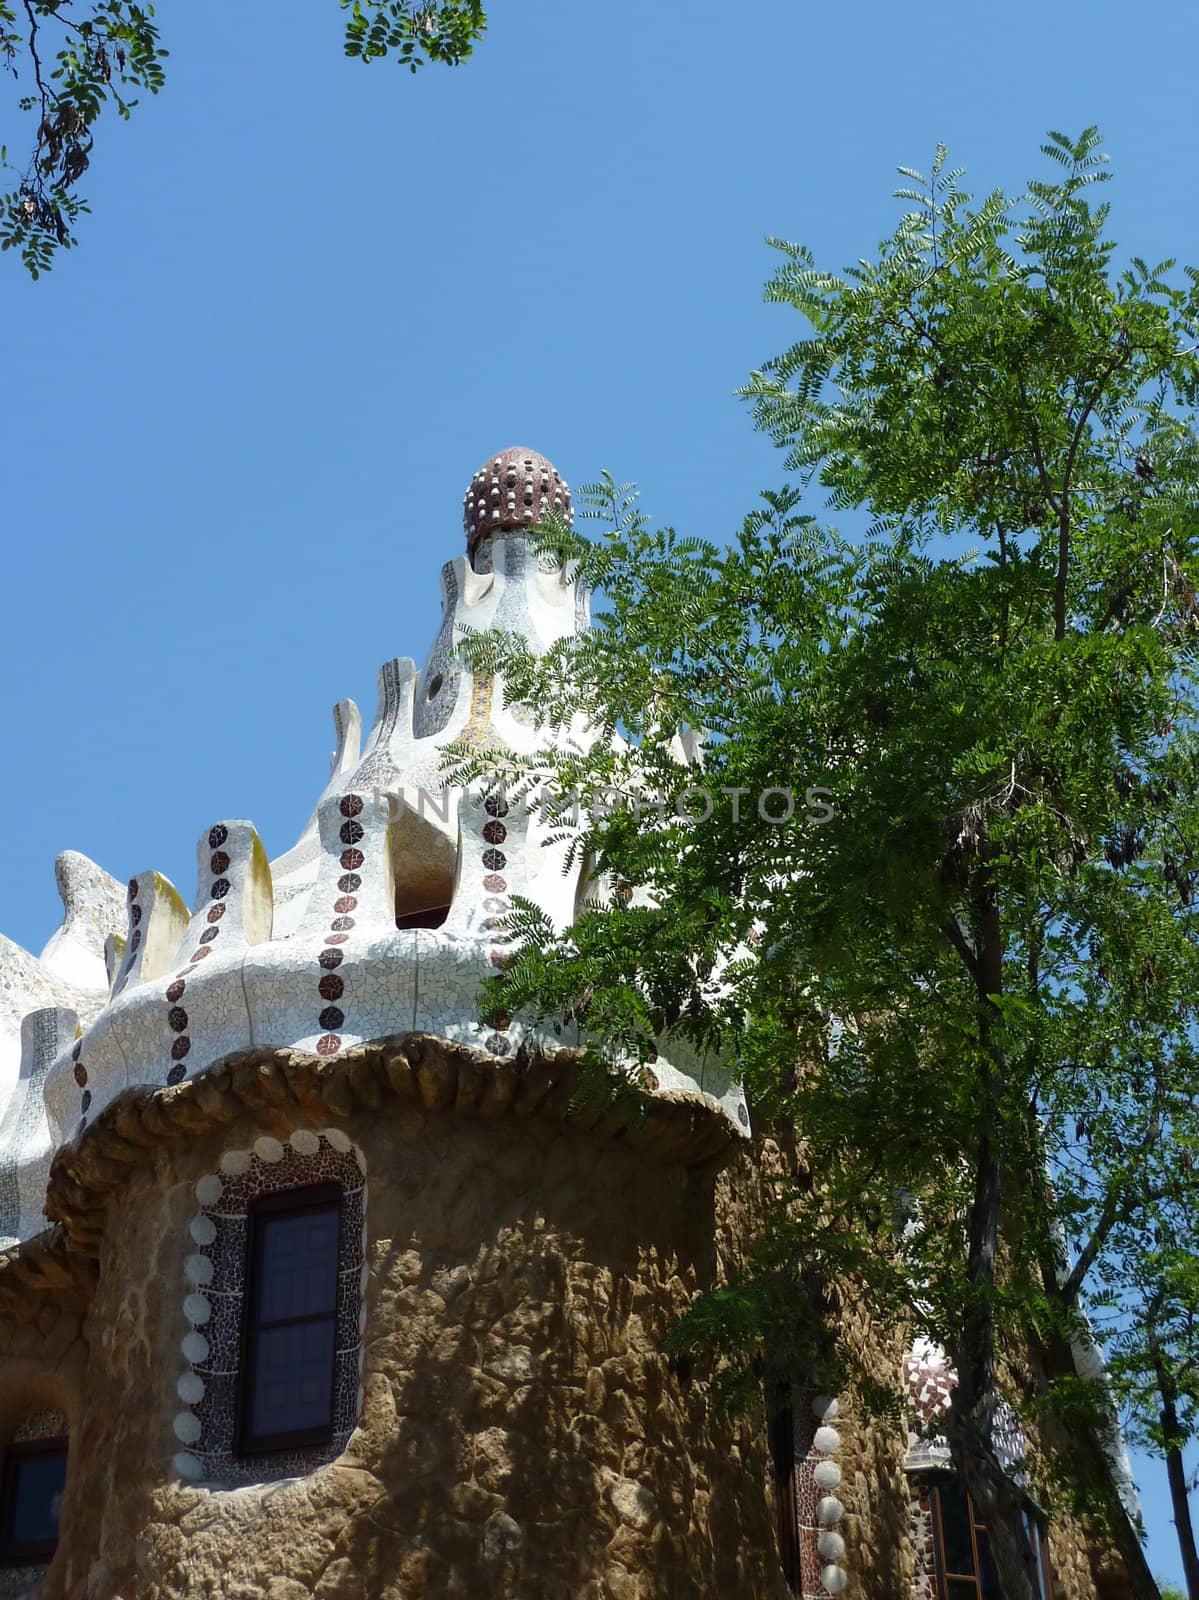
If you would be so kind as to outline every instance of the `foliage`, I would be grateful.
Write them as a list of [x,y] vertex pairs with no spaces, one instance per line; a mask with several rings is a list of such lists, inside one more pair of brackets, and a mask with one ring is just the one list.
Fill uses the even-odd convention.
[[[813,1293],[855,1280],[882,1326],[906,1325],[949,1350],[959,1377],[946,1427],[953,1455],[988,1525],[1009,1600],[1032,1595],[1022,1493],[997,1466],[996,1409],[1037,1396],[1030,1419],[1072,1465],[1071,1493],[1103,1507],[1141,1594],[1157,1594],[1105,1463],[1110,1395],[1076,1371],[1085,1293],[1109,1331],[1130,1329],[1195,1205],[1198,1067],[1194,1035],[1199,770],[1195,694],[1199,447],[1194,427],[1199,276],[1134,259],[1121,268],[1092,186],[1107,176],[1095,130],[1042,146],[1052,167],[1017,199],[998,192],[975,204],[939,152],[928,179],[904,168],[906,212],[874,257],[837,276],[789,243],[767,296],[802,317],[805,334],[746,386],[756,420],[784,449],[799,484],[767,494],[729,547],[651,527],[630,491],[606,478],[583,497],[600,531],[590,540],[551,520],[538,536],[607,597],[593,632],[536,658],[510,636],[469,641],[476,667],[503,673],[508,694],[572,737],[523,763],[493,754],[472,764],[514,780],[548,772],[559,790],[619,792],[627,803],[586,819],[575,842],[600,882],[637,886],[585,910],[567,932],[529,925],[487,1004],[579,1018],[599,1045],[642,1062],[677,1047],[719,1051],[739,1066],[759,1124],[800,1131],[791,1180],[780,1193],[760,1259],[731,1297],[696,1309],[689,1328],[725,1375],[759,1370],[783,1328],[803,1328]],[[650,802],[700,782],[718,803],[701,825]],[[850,538],[804,509],[817,489],[849,520]],[[797,797],[793,814],[772,822],[757,799],[783,789]],[[815,788],[833,792],[832,816],[813,803]],[[582,716],[596,729],[590,746],[573,735]],[[897,1223],[896,1196],[917,1197]]]
[[[14,187],[0,198],[0,249],[17,249],[33,278],[50,268],[57,250],[75,244],[75,223],[88,206],[76,187],[91,163],[97,125],[108,107],[127,121],[142,92],[157,93],[165,81],[164,63],[168,52],[161,46],[154,5],[133,0],[0,0],[0,61],[18,86],[18,109],[32,120],[31,150]],[[390,55],[414,72],[426,61],[456,65],[469,55],[487,25],[482,0],[338,0],[348,15],[345,27],[345,54],[367,62]],[[6,148],[1,148],[0,163],[13,171]]]

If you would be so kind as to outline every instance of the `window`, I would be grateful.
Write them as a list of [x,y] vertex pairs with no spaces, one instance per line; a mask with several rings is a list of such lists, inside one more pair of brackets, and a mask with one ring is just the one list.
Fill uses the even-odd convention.
[[307,1474],[342,1452],[358,1421],[363,1353],[366,1184],[365,1155],[340,1128],[296,1129],[285,1139],[262,1135],[247,1149],[228,1148],[194,1186],[200,1209],[188,1227],[194,1250],[182,1259],[183,1314],[192,1327],[181,1346],[187,1364],[176,1385],[182,1405],[172,1424],[180,1446],[171,1463],[183,1480],[229,1487]]
[[[986,1533],[976,1514],[971,1499],[959,1479],[947,1475],[933,1483],[931,1494],[939,1600],[1001,1600],[1001,1592]],[[1027,1515],[1024,1522],[1036,1549],[1041,1596],[1047,1600],[1049,1589],[1046,1549],[1040,1528]]]
[[250,1206],[243,1368],[237,1446],[243,1455],[328,1443],[334,1434],[339,1251],[341,1228],[341,1189],[334,1183],[266,1195]]
[[59,1438],[12,1442],[5,1450],[2,1476],[0,1480],[0,1565],[8,1566],[45,1563],[51,1559],[57,1546],[61,1503],[65,1483],[68,1447],[67,1439]]

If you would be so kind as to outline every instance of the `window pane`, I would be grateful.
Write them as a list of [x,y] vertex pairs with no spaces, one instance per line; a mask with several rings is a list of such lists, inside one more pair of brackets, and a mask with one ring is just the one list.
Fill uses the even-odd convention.
[[260,1250],[258,1261],[257,1316],[260,1322],[332,1312],[336,1305],[339,1211],[335,1205],[320,1210],[294,1215],[265,1215],[258,1219]]
[[979,1553],[980,1570],[980,1587],[985,1600],[1002,1600],[1002,1592],[1000,1587],[994,1562],[989,1547],[987,1535],[979,1528],[976,1533]]
[[65,1483],[67,1456],[64,1452],[23,1456],[14,1463],[15,1475],[11,1536],[13,1543],[24,1544],[42,1543],[58,1539],[62,1495]]
[[971,1575],[975,1572],[971,1540],[969,1508],[965,1490],[959,1482],[952,1480],[945,1483],[940,1489],[941,1520],[945,1546],[943,1553],[946,1574]]
[[332,1317],[324,1320],[262,1330],[258,1335],[249,1402],[249,1434],[258,1437],[278,1435],[331,1426],[332,1414],[332,1393],[335,1322]]
[[947,1592],[950,1600],[978,1600],[978,1587],[974,1578],[965,1577],[961,1578],[949,1578],[947,1585]]
[[1025,1530],[1036,1556],[1037,1566],[1037,1593],[1040,1600],[1048,1600],[1048,1589],[1047,1574],[1048,1556],[1045,1539],[1040,1527],[1026,1512],[1022,1519]]

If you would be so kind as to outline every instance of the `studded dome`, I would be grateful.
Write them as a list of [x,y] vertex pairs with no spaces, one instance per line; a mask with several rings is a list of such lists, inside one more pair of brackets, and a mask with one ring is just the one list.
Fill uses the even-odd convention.
[[512,446],[491,458],[474,476],[464,499],[464,520],[468,554],[472,559],[481,541],[497,533],[532,526],[551,510],[559,511],[570,521],[572,515],[569,488],[550,462],[537,452]]

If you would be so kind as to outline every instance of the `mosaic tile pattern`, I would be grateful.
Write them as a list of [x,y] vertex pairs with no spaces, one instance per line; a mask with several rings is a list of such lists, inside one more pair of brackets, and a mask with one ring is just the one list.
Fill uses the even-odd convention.
[[934,1521],[928,1476],[914,1473],[910,1480],[909,1528],[914,1556],[915,1578],[913,1589],[913,1600],[939,1600],[938,1591]]
[[[320,852],[317,819],[319,803],[340,790],[344,774],[360,766],[362,718],[355,702],[347,697],[336,704],[332,712],[336,744],[330,760],[330,778],[300,837],[292,848],[274,862],[271,868],[274,909],[273,938],[286,939],[298,926],[304,912],[306,899],[314,883]],[[384,694],[383,681],[388,672],[406,664],[392,661],[379,673],[381,709]]]
[[[174,1418],[175,1469],[183,1479],[225,1488],[307,1474],[341,1453],[357,1423],[361,1402],[360,1382],[363,1353],[361,1315],[365,1254],[365,1158],[340,1129],[299,1130],[286,1143],[264,1135],[248,1150],[226,1150],[215,1172],[202,1177],[195,1187],[200,1208],[190,1224],[190,1249],[183,1263],[183,1309],[191,1328],[181,1344],[186,1366],[176,1385],[183,1407]],[[250,1203],[263,1195],[333,1181],[342,1189],[334,1404],[334,1439],[326,1446],[241,1457],[234,1453]]]
[[39,960],[43,968],[60,981],[84,990],[103,992],[109,985],[104,956],[107,938],[120,930],[126,918],[122,885],[83,854],[70,850],[62,852],[55,861],[55,880],[64,909],[64,920],[40,953]]
[[441,579],[443,598],[443,618],[421,680],[413,717],[413,730],[416,737],[425,738],[443,732],[449,723],[458,701],[463,671],[456,647],[455,636],[460,588],[459,563],[451,561],[442,568]]
[[33,1600],[36,1586],[46,1572],[46,1566],[0,1567],[0,1600]]
[[46,1439],[66,1438],[69,1434],[69,1422],[64,1412],[51,1409],[45,1409],[31,1414],[24,1419],[12,1436],[13,1442],[28,1442]]
[[[15,1172],[26,1159],[10,1147],[15,1139],[27,1153],[28,1123],[35,1109],[28,1101],[29,1077],[28,1043],[23,1037],[24,1023],[32,1012],[54,1009],[73,1012],[84,1026],[100,1015],[108,996],[104,946],[124,918],[124,889],[99,867],[75,851],[61,854],[55,864],[56,879],[65,912],[62,924],[37,958],[0,935],[0,1214],[13,1218]],[[40,1198],[28,1209],[35,1233],[45,1227]],[[51,1118],[50,1133],[55,1143],[61,1138],[62,1126]],[[75,1106],[66,1109],[74,1124]]]
[[835,1397],[797,1389],[792,1396],[792,1431],[794,1455],[793,1486],[799,1535],[801,1593],[805,1600],[822,1600],[845,1591],[849,1580],[845,1565],[846,1545],[838,1527],[846,1511],[838,1495],[842,1474],[836,1460],[842,1442],[835,1424],[840,1405]]
[[[171,884],[155,871],[137,874],[125,892],[126,930],[108,1004],[77,1006],[84,1037],[61,1052],[45,1077],[46,1121],[54,1144],[77,1136],[124,1088],[174,1085],[237,1049],[295,1046],[333,1055],[351,1043],[418,1028],[510,1057],[528,1036],[519,1017],[475,1021],[479,984],[502,967],[507,947],[504,924],[514,893],[526,895],[564,928],[574,916],[578,870],[565,871],[566,845],[549,841],[555,827],[513,799],[445,788],[442,752],[453,741],[532,754],[544,740],[532,709],[505,705],[503,682],[470,674],[457,649],[465,634],[496,626],[518,633],[538,652],[587,625],[587,602],[571,570],[532,553],[525,514],[566,488],[541,457],[491,460],[473,492],[472,526],[480,533],[474,563],[459,555],[443,572],[444,616],[422,672],[407,658],[392,660],[380,672],[379,715],[360,755],[360,718],[350,701],[338,703],[332,775],[301,839],[270,869],[252,825],[243,819],[215,823],[199,840],[199,892],[191,914]],[[660,1092],[702,1093],[747,1130],[744,1099],[720,1062],[672,1047],[652,1068]],[[58,1003],[58,992],[33,958],[0,941],[0,1112],[17,1075],[15,1037],[8,1085],[3,1077],[6,984],[17,1025],[27,1011]],[[414,885],[454,884],[450,913],[440,928],[396,927],[395,881],[407,895]],[[115,895],[94,868],[78,894],[100,908],[75,917],[94,945]],[[550,1025],[535,1037],[577,1043],[579,1031]],[[502,516],[493,516],[494,488],[501,490]],[[114,957],[119,941],[109,926],[105,939]],[[444,901],[412,904],[414,913]]]
[[943,1467],[949,1463],[950,1455],[947,1443],[939,1431],[939,1422],[949,1405],[956,1377],[946,1354],[941,1347],[925,1339],[917,1339],[904,1359],[902,1377],[909,1418],[908,1451],[904,1462],[909,1472]]
[[[939,1346],[926,1339],[917,1339],[903,1362],[903,1380],[909,1415],[909,1439],[905,1467],[910,1473],[948,1467],[951,1461],[948,1443],[939,1430],[939,1424],[948,1409],[957,1378],[946,1352]],[[1007,1401],[1000,1398],[996,1409],[993,1443],[999,1462],[1015,1482],[1026,1482],[1024,1460],[1027,1453],[1027,1443],[1017,1415]]]
[[45,1080],[58,1055],[74,1041],[77,1020],[74,1011],[46,1007],[29,1013],[22,1021],[20,1077],[0,1121],[0,1249],[39,1233],[48,1225],[42,1209],[53,1146],[47,1115],[44,1092]]

